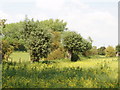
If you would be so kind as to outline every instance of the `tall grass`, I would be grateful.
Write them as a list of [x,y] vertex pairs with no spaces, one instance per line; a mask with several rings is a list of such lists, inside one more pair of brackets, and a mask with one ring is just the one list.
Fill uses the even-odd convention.
[[3,65],[3,74],[2,72],[3,78],[2,76],[3,83],[2,87],[5,88],[118,88],[118,63],[117,58],[101,58],[99,59],[89,59],[75,62],[71,62],[67,60],[61,60],[51,61],[48,63],[44,62],[44,61],[37,63],[24,62],[24,59],[22,62],[12,61],[4,62]]

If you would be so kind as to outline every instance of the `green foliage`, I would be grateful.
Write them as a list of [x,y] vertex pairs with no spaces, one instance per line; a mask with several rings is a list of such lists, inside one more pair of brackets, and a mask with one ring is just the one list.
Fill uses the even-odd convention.
[[99,47],[101,48],[98,48],[98,54],[101,55],[105,55],[105,49],[107,48],[103,47]]
[[53,31],[51,31],[53,37],[52,38],[52,44],[51,48],[53,52],[55,49],[57,49],[62,46],[60,41],[61,39],[61,32]]
[[114,57],[116,55],[116,51],[115,50],[112,46],[108,46],[105,50],[106,56],[109,57]]
[[[0,19],[0,27],[5,28],[5,25],[6,19]],[[1,31],[0,34],[1,36]]]
[[33,19],[31,20],[30,20],[26,18],[24,25],[23,36],[26,41],[27,41],[27,45],[30,51],[31,56],[31,60],[34,61],[38,61],[41,59],[39,58],[47,57],[48,53],[50,52],[51,42],[51,35],[49,31],[48,32],[47,28],[43,27],[43,25],[39,24],[39,21],[36,21],[36,23]]
[[45,20],[40,22],[43,26],[48,28],[49,30],[58,31],[56,32],[61,32],[65,30],[66,28],[67,23],[62,20],[56,19],[57,20],[50,19],[49,20]]
[[83,51],[83,55],[86,57],[90,57],[91,56],[91,52],[92,51],[88,50],[84,52]]
[[[72,62],[64,62],[64,60],[60,60],[63,62],[56,63],[58,62],[45,61],[37,63],[23,63],[25,62],[19,63],[11,62],[11,65],[9,62],[5,63],[3,63],[2,76],[2,88],[118,88],[118,62],[117,58],[103,58],[105,59],[99,58],[101,59],[88,59],[84,61],[79,61],[74,63]],[[16,54],[15,56],[17,57]]]
[[98,54],[97,47],[95,46],[93,46],[91,50],[89,51],[91,51],[91,55],[97,55]]
[[65,57],[65,53],[66,55],[64,48],[59,48],[53,51],[48,55],[47,60],[51,60],[60,59],[64,59]]
[[25,51],[27,49],[22,47],[26,47],[23,45],[25,44],[23,40],[22,39],[22,35],[21,31],[23,30],[23,22],[19,22],[17,23],[6,24],[5,28],[3,30],[4,38],[3,39],[8,41],[10,44],[11,45],[13,46],[15,50]]
[[74,58],[72,58],[71,57],[74,57],[72,56],[74,53],[75,52],[84,52],[90,49],[91,49],[92,46],[90,42],[85,39],[79,34],[75,33],[77,32],[72,32],[68,31],[64,33],[63,36],[63,40],[62,41],[65,49],[66,48],[68,50],[69,58],[70,58],[72,59],[70,60],[73,61],[75,60],[71,60]]
[[97,48],[98,47],[94,46],[89,50],[85,51],[83,54],[88,57],[91,56],[97,55],[98,53]]
[[119,52],[120,52],[120,45],[117,45],[116,47],[116,51]]
[[68,31],[64,33],[63,38],[63,43],[64,47],[68,49],[68,51],[75,51],[82,52],[87,50],[91,48],[91,43],[84,39],[84,37],[83,39],[81,35],[76,33],[77,32],[71,32],[69,31],[68,33]]
[[2,41],[0,39],[0,63],[1,65],[2,57]]
[[8,59],[10,55],[13,51],[14,47],[9,44],[6,40],[2,40],[2,58],[4,59]]

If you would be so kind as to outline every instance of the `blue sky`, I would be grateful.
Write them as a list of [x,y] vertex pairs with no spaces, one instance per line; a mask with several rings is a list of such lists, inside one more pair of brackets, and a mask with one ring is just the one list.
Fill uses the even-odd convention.
[[7,23],[19,22],[20,20],[24,20],[25,15],[28,15],[29,18],[32,18],[40,20],[51,19],[49,18],[58,19],[56,18],[61,19],[67,22],[68,23],[67,28],[68,26],[69,30],[78,32],[79,33],[85,38],[87,38],[89,35],[93,40],[93,45],[100,47],[101,46],[106,46],[110,45],[114,46],[117,45],[118,41],[118,0],[1,0],[0,7],[0,18],[5,18],[7,19]]

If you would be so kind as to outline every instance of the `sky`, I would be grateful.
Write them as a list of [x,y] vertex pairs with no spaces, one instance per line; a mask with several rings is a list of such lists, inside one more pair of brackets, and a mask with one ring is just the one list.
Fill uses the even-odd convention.
[[115,46],[118,44],[118,1],[120,0],[0,0],[0,19],[4,19],[3,18],[7,19],[7,22],[5,23],[11,23],[18,22],[22,20],[24,20],[26,14],[28,17],[29,18],[33,18],[36,20],[40,20],[53,19],[57,19],[64,20],[64,22],[67,22],[67,26],[69,30],[74,31],[75,31],[80,34],[81,34],[82,37],[87,39],[89,36],[91,37],[93,41],[93,45],[98,47],[105,46],[110,46],[108,45]]

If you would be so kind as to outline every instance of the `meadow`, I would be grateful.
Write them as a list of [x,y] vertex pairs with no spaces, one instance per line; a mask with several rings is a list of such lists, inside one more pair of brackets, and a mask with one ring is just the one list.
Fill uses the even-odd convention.
[[99,57],[87,58],[81,58],[83,59],[76,61],[78,62],[71,62],[71,61],[67,59],[55,60],[46,61],[42,60],[39,62],[32,63],[30,60],[29,53],[23,52],[16,52],[12,53],[8,62],[3,62],[2,69],[3,69],[2,74],[2,88],[118,88],[118,58],[116,57],[108,58],[100,56]]

